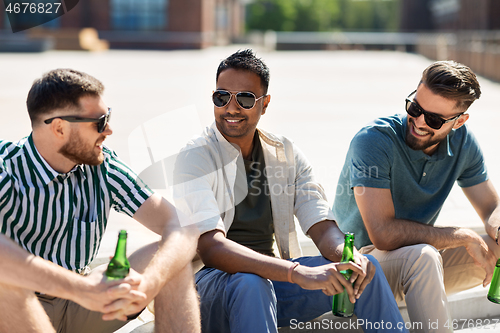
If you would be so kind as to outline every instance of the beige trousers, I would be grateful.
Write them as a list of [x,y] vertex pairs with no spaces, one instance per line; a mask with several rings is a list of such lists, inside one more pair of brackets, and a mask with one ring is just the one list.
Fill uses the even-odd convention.
[[128,323],[120,320],[104,321],[102,319],[103,314],[99,312],[91,311],[71,301],[46,295],[38,295],[38,300],[40,301],[57,333],[111,333],[117,330]]
[[[444,327],[447,321],[449,326],[451,317],[448,306],[447,296],[482,284],[486,274],[483,268],[475,265],[473,260],[464,247],[438,251],[432,246],[427,243],[404,247],[391,251],[382,251],[377,249],[372,245],[361,248],[360,253],[373,255],[379,262],[385,274],[397,302],[405,300],[410,319],[416,328],[415,323],[421,323],[421,329],[416,329],[415,332],[452,332],[452,329]],[[487,235],[482,235],[490,250],[495,253],[496,257],[500,257],[500,247]]]

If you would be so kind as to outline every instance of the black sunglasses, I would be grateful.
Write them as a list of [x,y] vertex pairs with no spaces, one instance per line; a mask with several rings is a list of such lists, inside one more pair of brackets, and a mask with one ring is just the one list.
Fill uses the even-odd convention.
[[461,113],[449,119],[445,119],[433,113],[424,110],[416,101],[412,101],[408,99],[411,96],[416,93],[417,89],[410,94],[406,100],[405,107],[408,114],[412,117],[416,118],[420,117],[420,115],[424,114],[424,119],[426,123],[430,128],[438,130],[446,123],[450,122],[460,117],[464,113]]
[[232,96],[234,95],[239,106],[245,109],[252,109],[255,105],[257,101],[268,95],[263,95],[257,98],[252,92],[232,92],[225,90],[217,90],[213,92],[212,99],[215,106],[220,108],[226,106],[230,101]]
[[98,133],[102,133],[105,129],[110,119],[111,113],[111,108],[108,108],[108,112],[100,117],[96,119],[94,118],[86,118],[75,116],[60,116],[51,118],[44,121],[45,124],[49,124],[55,119],[61,119],[70,122],[88,122],[97,123],[97,129]]

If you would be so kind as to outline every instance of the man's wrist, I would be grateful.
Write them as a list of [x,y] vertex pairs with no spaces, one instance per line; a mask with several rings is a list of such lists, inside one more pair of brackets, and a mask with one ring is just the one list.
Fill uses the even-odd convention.
[[292,274],[296,267],[300,265],[299,262],[294,262],[292,266],[291,265],[288,271],[287,279],[289,283],[294,283],[292,279]]
[[499,240],[500,226],[496,228],[495,234],[495,238],[494,238],[497,245],[499,245]]
[[58,285],[58,291],[52,296],[56,296],[62,298],[70,300],[77,303],[78,298],[82,296],[86,292],[90,289],[89,279],[78,274],[71,272],[67,272],[71,273],[62,279]]

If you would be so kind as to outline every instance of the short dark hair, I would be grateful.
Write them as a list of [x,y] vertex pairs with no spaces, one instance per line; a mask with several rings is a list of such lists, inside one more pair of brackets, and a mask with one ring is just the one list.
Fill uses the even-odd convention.
[[270,78],[270,74],[269,69],[263,61],[259,57],[258,59],[251,49],[246,49],[244,50],[239,50],[222,61],[219,65],[216,76],[216,81],[217,81],[221,72],[227,69],[247,70],[256,74],[260,77],[262,86],[264,90],[264,94],[267,94]]
[[32,125],[40,120],[42,115],[50,114],[53,110],[70,107],[80,108],[79,101],[81,97],[90,96],[101,96],[104,90],[104,85],[97,79],[85,73],[70,69],[56,69],[46,73],[40,78],[35,80],[28,94],[27,101],[27,107]]
[[480,86],[476,76],[470,68],[462,64],[452,61],[439,61],[432,64],[424,70],[421,81],[428,88],[434,93],[445,98],[457,101],[456,107],[465,112],[475,100],[480,98],[481,93]]

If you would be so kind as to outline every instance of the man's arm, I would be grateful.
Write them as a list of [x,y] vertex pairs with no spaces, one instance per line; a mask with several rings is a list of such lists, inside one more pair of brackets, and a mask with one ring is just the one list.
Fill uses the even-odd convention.
[[[295,181],[295,185],[294,212],[300,223],[303,231],[309,235],[324,257],[334,262],[339,262],[342,256],[344,241],[344,235],[338,227],[337,223],[333,219],[333,214],[327,201],[323,188],[315,178],[313,172],[312,167],[300,149],[294,146],[294,155],[296,168]],[[375,273],[375,267],[367,258],[363,256],[355,249],[354,256],[355,263],[359,264],[363,270],[363,274],[353,273],[349,282],[354,283],[354,294],[356,298],[360,297],[367,284],[372,280]]]
[[[482,284],[486,285],[491,279],[496,259],[482,238],[470,229],[454,227],[436,227],[409,220],[396,219],[392,197],[390,189],[384,189],[364,187],[355,187],[354,192],[357,205],[370,238],[376,248],[382,250],[393,250],[405,246],[417,244],[429,244],[438,249],[454,248],[464,246],[477,263],[486,270],[486,277]],[[480,213],[481,219],[492,214]],[[467,193],[477,192],[469,189]],[[472,205],[481,206],[477,202]]]
[[198,229],[194,226],[181,226],[178,219],[174,206],[158,194],[154,194],[146,200],[134,214],[133,218],[154,232],[159,233],[162,237],[157,251],[141,275],[142,279],[138,290],[142,291],[147,295],[147,299],[142,299],[141,302],[118,302],[108,305],[105,309],[108,314],[102,318],[108,320],[113,319],[121,313],[122,314],[131,314],[141,310],[155,297],[166,283],[186,266],[190,264],[196,252],[196,247],[199,234]]
[[[205,265],[230,273],[242,272],[255,274],[267,279],[278,281],[288,281],[288,272],[293,265],[293,263],[289,261],[264,255],[256,252],[235,242],[228,240],[220,230],[213,230],[202,235],[199,240],[198,251]],[[360,266],[354,263],[346,264],[336,264],[334,263],[317,267],[297,266],[292,273],[292,281],[305,289],[315,290],[322,289],[325,294],[332,295],[342,292],[344,287],[348,290],[352,303],[355,299],[352,287],[339,272],[339,270],[347,269],[351,269],[360,275],[364,274]]]
[[486,232],[492,239],[496,239],[496,233],[500,224],[500,200],[496,191],[491,181],[488,180],[484,182],[474,186],[462,188],[464,193],[484,223]]
[[[308,233],[324,257],[334,262],[339,262],[342,256],[344,241],[344,235],[338,227],[335,221],[326,220],[315,224],[308,230]],[[365,274],[359,275],[356,273],[352,274],[350,281],[352,284],[354,281],[354,294],[356,298],[360,297],[363,291],[373,278],[376,268],[366,257],[360,254],[358,250],[354,248],[354,261],[361,266]]]
[[146,295],[131,288],[140,282],[140,276],[133,274],[121,281],[106,281],[96,277],[83,277],[46,260],[29,253],[4,235],[0,233],[0,283],[43,293],[53,296],[71,300],[91,310],[104,312],[104,307],[118,299],[127,299],[134,303],[145,299]]

